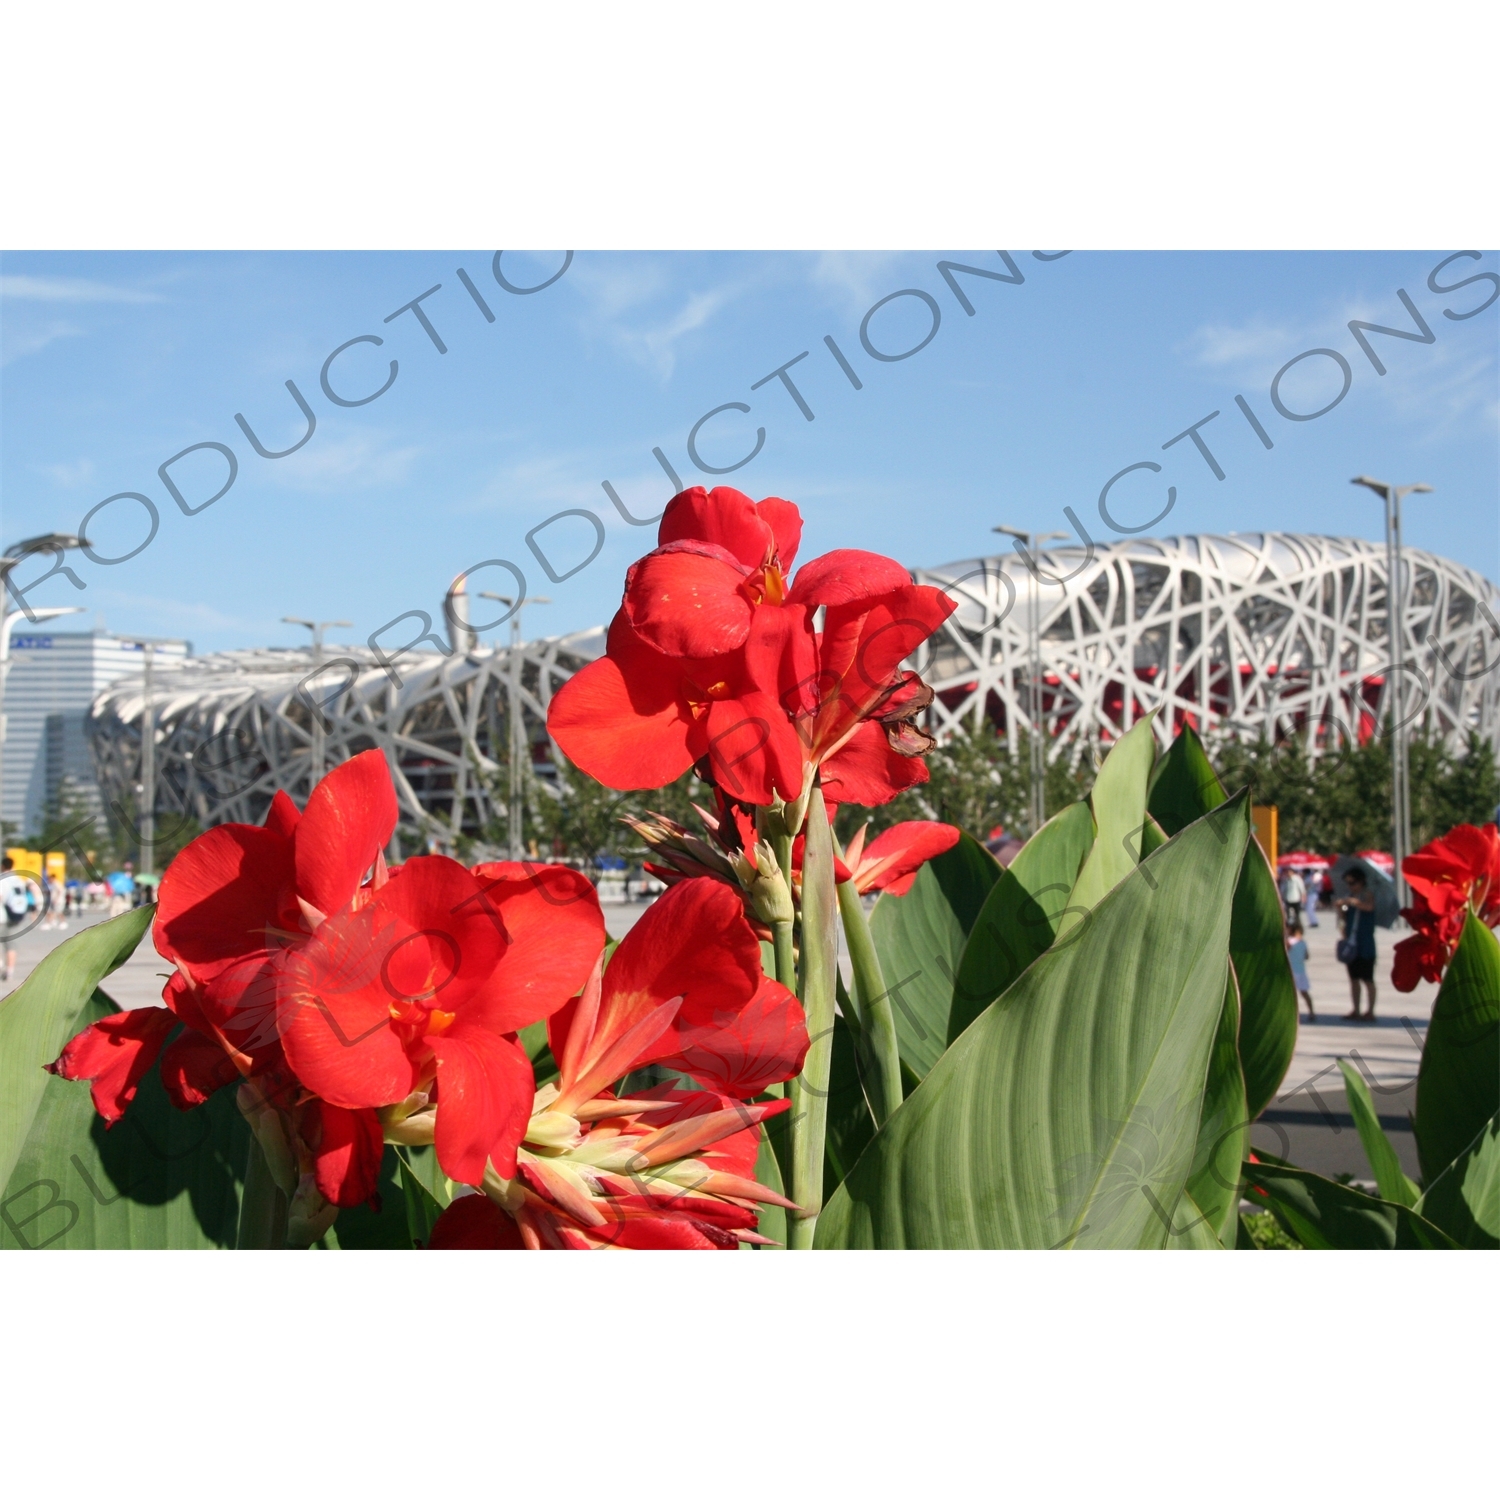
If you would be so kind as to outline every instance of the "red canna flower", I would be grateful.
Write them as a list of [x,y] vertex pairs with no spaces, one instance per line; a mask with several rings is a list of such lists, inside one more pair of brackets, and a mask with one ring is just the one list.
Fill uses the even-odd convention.
[[839,879],[851,878],[861,895],[873,891],[887,891],[894,896],[902,896],[909,891],[922,865],[956,845],[961,831],[953,825],[930,821],[906,821],[888,828],[865,846],[864,841],[866,828],[862,827],[850,840],[841,862],[848,875],[836,871]]
[[[560,1077],[537,1091],[513,1173],[499,1169],[484,1176],[485,1205],[463,1197],[446,1210],[432,1238],[433,1248],[727,1248],[758,1239],[754,1204],[787,1201],[753,1181],[759,1122],[788,1107],[784,1100],[752,1105],[743,1101],[799,1072],[809,1043],[800,1004],[784,987],[762,975],[759,944],[743,919],[737,893],[718,881],[694,878],[673,887],[648,910],[603,966],[602,959],[581,994],[551,1015],[547,1032]],[[690,1091],[668,1084],[621,1098],[609,1090],[622,1078],[652,1061],[686,1074],[707,1087]]]
[[[901,565],[872,553],[841,549],[813,560],[788,579],[802,525],[795,506],[775,498],[756,503],[735,489],[687,490],[673,499],[663,516],[657,549],[630,568],[622,607],[610,628],[607,655],[572,678],[554,700],[548,726],[566,754],[591,774],[621,790],[662,786],[695,764],[733,799],[758,806],[799,799],[813,769],[826,764],[825,780],[839,782],[841,800],[881,803],[926,777],[919,758],[932,741],[913,726],[932,694],[899,664],[951,614],[953,604],[940,590],[914,585]],[[820,608],[825,615],[823,631],[813,629]]]
[[1493,823],[1482,826],[1460,825],[1403,860],[1402,872],[1416,899],[1403,913],[1415,931],[1394,948],[1392,979],[1396,989],[1408,993],[1420,980],[1439,982],[1458,944],[1469,911],[1490,926],[1500,925],[1500,830]]
[[403,1140],[432,1140],[444,1172],[456,1181],[479,1184],[491,1159],[509,1177],[532,1108],[532,1067],[513,1033],[555,1012],[583,985],[604,942],[602,914],[587,878],[556,866],[480,865],[472,872],[442,855],[408,860],[367,900],[320,923],[309,940],[280,959],[276,985],[279,1029],[287,1059],[298,1080],[328,1105],[355,1111],[382,1111],[381,1122]]
[[72,1041],[52,1069],[67,1079],[93,1079],[95,1106],[109,1125],[117,1121],[179,1020],[186,1027],[162,1058],[163,1082],[178,1108],[192,1108],[225,1084],[274,1066],[280,1061],[270,963],[277,950],[306,938],[324,911],[350,903],[372,863],[381,878],[380,853],[398,815],[383,754],[371,750],[339,766],[314,790],[304,817],[283,791],[276,792],[264,827],[231,823],[211,829],[189,844],[172,862],[162,880],[153,929],[157,950],[178,967],[162,992],[166,1008],[107,1018]]

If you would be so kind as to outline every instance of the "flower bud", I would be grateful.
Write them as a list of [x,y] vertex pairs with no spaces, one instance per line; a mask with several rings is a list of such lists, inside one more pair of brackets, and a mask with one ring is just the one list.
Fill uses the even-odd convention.
[[795,914],[792,896],[770,844],[762,840],[756,844],[754,864],[744,853],[737,853],[732,860],[737,877],[748,895],[752,909],[760,920],[770,924],[792,922]]
[[549,1153],[570,1151],[582,1141],[583,1133],[578,1120],[564,1111],[544,1111],[530,1116],[524,1144],[530,1149]]

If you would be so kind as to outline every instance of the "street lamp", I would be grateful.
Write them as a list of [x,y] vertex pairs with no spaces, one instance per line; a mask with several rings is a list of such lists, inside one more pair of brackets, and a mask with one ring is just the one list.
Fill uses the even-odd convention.
[[115,639],[136,644],[144,650],[144,663],[140,769],[142,806],[138,828],[140,851],[139,875],[148,876],[154,874],[155,810],[155,735],[152,674],[155,648],[159,645],[180,645],[178,639],[123,635]]
[[1402,572],[1401,500],[1409,493],[1432,493],[1433,486],[1423,483],[1398,486],[1360,475],[1349,482],[1367,487],[1384,501],[1387,556],[1387,631],[1390,654],[1391,691],[1387,696],[1392,722],[1391,739],[1393,836],[1396,892],[1402,906],[1408,900],[1402,868],[1404,859],[1411,851],[1410,799],[1406,725],[1401,711],[1404,689],[1405,614]]
[[[4,784],[4,750],[7,733],[7,717],[4,710],[6,689],[11,662],[10,653],[12,631],[23,614],[29,623],[39,623],[65,615],[83,612],[83,606],[55,606],[37,607],[26,605],[10,586],[10,574],[25,558],[41,553],[57,553],[87,545],[83,539],[73,534],[48,533],[13,544],[0,559],[0,581],[4,586],[3,604],[0,608],[0,830],[3,830]],[[14,595],[18,600],[18,608],[12,609],[11,600]]]
[[1043,740],[1043,708],[1039,624],[1040,613],[1038,547],[1048,541],[1068,539],[1069,534],[1061,532],[1037,533],[1003,525],[992,528],[995,532],[1011,536],[1018,543],[1030,575],[1028,633],[1029,656],[1028,677],[1028,699],[1030,770],[1030,832],[1035,835],[1045,821],[1045,752]]
[[519,598],[483,591],[479,596],[513,607],[510,619],[511,635],[508,669],[509,767],[509,805],[508,810],[509,856],[512,861],[520,861],[525,855],[522,838],[523,807],[522,802],[521,758],[525,744],[522,721],[521,686],[521,611],[528,604],[551,604],[551,598],[543,596],[530,596]]
[[[324,731],[321,710],[315,708],[312,716],[309,781],[308,788],[309,794],[322,778],[325,756]],[[311,631],[313,676],[322,663],[323,632],[328,628],[354,628],[348,620],[315,621],[298,617],[282,617],[282,622],[306,627]]]

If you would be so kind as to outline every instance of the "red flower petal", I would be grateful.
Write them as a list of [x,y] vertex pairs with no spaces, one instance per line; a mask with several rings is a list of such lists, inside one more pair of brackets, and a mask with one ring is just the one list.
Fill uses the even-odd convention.
[[468,1194],[454,1199],[435,1222],[426,1248],[432,1250],[522,1250],[524,1246],[518,1226],[512,1217],[482,1194]]
[[479,886],[479,905],[508,938],[508,945],[484,988],[465,1004],[465,1019],[502,1033],[518,1030],[553,1013],[583,987],[605,942],[604,920],[593,885],[582,873],[561,866],[499,862],[476,865],[472,872]]
[[293,845],[275,831],[242,824],[223,824],[208,831],[188,844],[172,861],[161,881],[153,934],[158,951],[202,982],[245,956],[265,951],[268,926],[276,926],[293,895]]
[[435,1147],[440,1166],[451,1179],[477,1186],[482,1182],[486,1161],[492,1159],[501,1177],[514,1178],[516,1171],[516,1152],[524,1136],[534,1103],[535,1087],[531,1064],[516,1040],[461,1022],[442,1035],[429,1037],[429,1043],[438,1060]]
[[303,1134],[309,1139],[314,1155],[315,1185],[326,1200],[342,1208],[356,1207],[376,1198],[384,1144],[380,1123],[373,1109],[351,1111],[314,1099],[307,1105],[302,1124]]
[[211,1038],[186,1027],[181,1034],[162,1051],[160,1073],[164,1089],[175,1108],[186,1111],[201,1105],[217,1090],[241,1079],[241,1072],[221,1045]]
[[709,1089],[744,1100],[800,1073],[809,1044],[804,1012],[798,999],[775,979],[763,978],[758,991],[747,1006],[703,1022],[678,1023],[680,1050],[662,1061],[664,1066],[688,1074]]
[[337,767],[314,788],[294,835],[297,894],[323,913],[331,915],[348,905],[377,855],[388,842],[397,820],[398,810],[389,768],[382,751],[369,749]]
[[826,798],[841,803],[852,803],[870,807],[882,805],[910,786],[924,784],[929,778],[928,766],[921,757],[903,756],[891,749],[884,728],[874,721],[865,721],[837,752],[822,763],[821,772]]
[[802,792],[804,756],[802,744],[785,711],[766,693],[751,690],[733,698],[711,702],[703,727],[707,738],[706,750],[715,782],[734,800],[768,807],[778,795],[785,801],[795,800]]
[[619,790],[652,789],[666,785],[689,769],[695,758],[688,748],[689,721],[680,710],[674,683],[648,671],[628,677],[620,662],[607,656],[589,664],[571,678],[553,698],[548,715],[548,729],[570,761],[601,782]]
[[655,551],[632,566],[627,575],[623,608],[631,625],[647,644],[666,655],[697,658],[723,655],[743,645],[755,607],[741,588],[747,572],[727,549],[698,541],[680,541]]
[[756,515],[770,527],[775,539],[775,556],[783,574],[790,574],[800,543],[803,525],[798,506],[778,497],[769,497],[756,504]]
[[788,595],[789,602],[811,606],[848,604],[874,598],[911,585],[911,575],[905,567],[885,556],[855,549],[838,549],[811,560],[798,572]]
[[292,800],[284,790],[278,789],[274,795],[263,826],[285,838],[290,838],[301,818],[301,814]]
[[169,1033],[179,1023],[175,1013],[163,1008],[151,1007],[110,1015],[86,1028],[68,1043],[57,1060],[45,1066],[46,1070],[69,1081],[90,1080],[91,1096],[96,1112],[112,1127],[135,1096],[140,1080],[156,1060]]
[[[679,1028],[711,1023],[716,1013],[733,1014],[750,1002],[763,976],[759,943],[744,918],[740,893],[715,879],[696,878],[672,886],[645,913],[616,948],[605,971],[598,1012],[589,1038],[578,1047],[574,1077],[583,1077],[630,1029],[659,1007],[681,996],[683,1003],[673,1025],[630,1064],[633,1068],[679,1050]],[[571,1029],[580,1007],[572,1001],[549,1020],[549,1041],[555,1058],[567,1056]]]
[[383,981],[383,959],[416,934],[379,903],[325,920],[307,943],[283,957],[278,974],[277,995],[279,1029],[288,1061],[302,1083],[326,1100],[346,1108],[377,1107],[404,1099],[414,1088],[418,1074],[390,1023],[393,994]]
[[[682,541],[700,541],[721,547],[751,571],[762,567],[778,543],[769,516],[744,493],[724,485],[709,492],[699,485],[674,496],[664,511],[658,533],[658,548]],[[786,501],[770,501],[773,506],[786,506]],[[800,516],[796,528],[800,536]]]
[[882,833],[864,850],[857,879],[860,892],[887,890],[898,896],[909,890],[921,865],[952,847],[959,841],[960,829],[946,823],[927,821],[908,821],[893,826]]

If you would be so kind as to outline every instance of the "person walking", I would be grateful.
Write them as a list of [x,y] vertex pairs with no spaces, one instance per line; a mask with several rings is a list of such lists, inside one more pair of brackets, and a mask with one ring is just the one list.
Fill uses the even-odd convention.
[[5,982],[8,986],[13,980],[16,963],[15,941],[19,936],[33,906],[33,890],[39,900],[41,893],[31,878],[15,872],[13,859],[8,855],[0,859],[0,920],[4,920],[0,935],[3,940]]
[[[1352,1009],[1345,1020],[1374,1022],[1376,997],[1374,974],[1376,957],[1374,897],[1364,870],[1356,866],[1346,871],[1343,878],[1349,893],[1336,902],[1344,925],[1336,951],[1337,960],[1344,963],[1349,976]],[[1367,1008],[1362,1016],[1360,1008],[1360,984],[1365,986]]]
[[1294,985],[1301,1000],[1305,1003],[1309,1022],[1316,1019],[1307,970],[1308,949],[1300,921],[1293,920],[1288,923],[1286,936],[1288,954]]
[[1286,913],[1286,920],[1289,925],[1294,922],[1300,925],[1303,907],[1306,897],[1306,887],[1302,877],[1295,867],[1288,866],[1282,877],[1281,886],[1281,894]]

